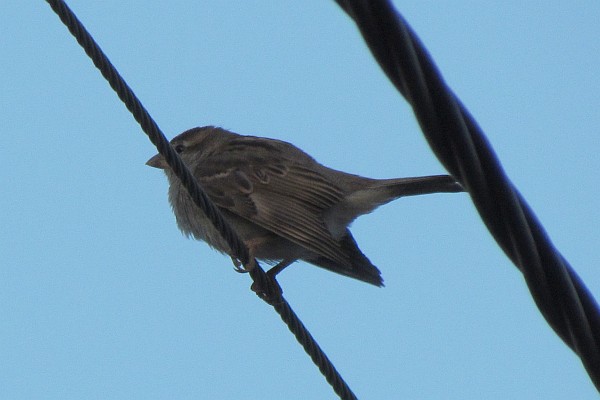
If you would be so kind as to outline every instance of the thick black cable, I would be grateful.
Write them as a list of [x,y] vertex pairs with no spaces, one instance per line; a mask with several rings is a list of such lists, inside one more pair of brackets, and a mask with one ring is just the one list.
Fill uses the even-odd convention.
[[374,56],[391,81],[411,105],[428,142],[440,161],[469,193],[482,219],[502,249],[523,274],[533,298],[542,314],[561,339],[578,355],[597,389],[600,390],[600,315],[596,301],[574,270],[553,245],[542,226],[527,203],[507,177],[491,146],[474,119],[443,80],[433,61],[412,29],[387,0],[336,0],[339,5],[355,22]]
[[85,51],[136,120],[185,187],[195,203],[206,215],[228,244],[236,256],[245,266],[252,265],[250,274],[259,290],[258,296],[273,306],[335,391],[341,399],[357,399],[354,394],[319,346],[282,296],[280,288],[264,271],[255,260],[251,260],[246,246],[205,193],[163,134],[155,122],[91,36],[69,8],[62,0],[46,0]]

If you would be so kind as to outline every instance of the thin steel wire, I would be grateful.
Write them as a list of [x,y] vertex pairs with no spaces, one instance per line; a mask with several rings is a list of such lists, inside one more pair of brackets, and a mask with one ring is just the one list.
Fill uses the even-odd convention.
[[260,291],[259,296],[274,308],[319,369],[340,399],[354,400],[356,397],[328,358],[282,296],[278,285],[268,276],[255,260],[250,260],[248,249],[239,237],[205,193],[169,143],[157,125],[88,32],[64,2],[60,0],[46,0],[85,51],[133,116],[181,181],[198,207],[204,212],[226,241],[238,259],[245,265],[255,264],[249,273]]

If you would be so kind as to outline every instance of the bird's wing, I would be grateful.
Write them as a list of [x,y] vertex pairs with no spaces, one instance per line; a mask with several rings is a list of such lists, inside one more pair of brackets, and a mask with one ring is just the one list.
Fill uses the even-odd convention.
[[329,208],[343,199],[343,193],[335,184],[311,168],[314,161],[308,156],[304,157],[302,152],[289,159],[289,148],[279,152],[278,143],[271,149],[272,141],[246,137],[242,140],[252,139],[250,144],[246,143],[242,146],[229,146],[227,151],[220,151],[206,156],[194,171],[195,176],[211,198],[217,205],[246,219],[317,254],[346,265],[349,261],[339,243],[332,237],[323,220],[323,211]]

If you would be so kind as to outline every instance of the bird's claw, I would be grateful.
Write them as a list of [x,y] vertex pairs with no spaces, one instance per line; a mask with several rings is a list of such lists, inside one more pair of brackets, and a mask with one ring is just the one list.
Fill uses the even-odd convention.
[[247,273],[251,271],[254,267],[256,265],[254,259],[252,259],[248,265],[243,265],[241,261],[239,259],[232,257],[232,261],[234,265],[234,270],[239,273]]
[[239,273],[247,273],[248,271],[244,268],[242,263],[237,258],[231,257],[232,261],[234,265],[234,270]]

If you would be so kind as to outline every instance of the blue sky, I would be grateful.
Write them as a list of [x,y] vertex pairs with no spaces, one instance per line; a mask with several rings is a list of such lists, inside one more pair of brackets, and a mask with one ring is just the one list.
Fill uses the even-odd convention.
[[[156,151],[45,1],[0,4],[0,127],[0,181],[4,189],[0,201],[0,398],[113,399],[215,398],[228,399],[301,399],[334,398],[330,388],[274,312],[250,291],[250,277],[234,273],[229,259],[179,234],[167,201],[165,175],[143,164]],[[355,221],[353,232],[364,253],[382,270],[386,285],[382,290],[299,262],[279,276],[286,297],[359,398],[481,399],[530,398],[598,398],[578,358],[562,343],[539,314],[520,274],[493,242],[465,193],[401,199]],[[273,2],[187,1],[165,2],[115,1],[70,1],[71,6],[169,137],[193,126],[216,124],[240,133],[273,137],[294,143],[328,166],[371,177],[418,176],[445,172],[427,146],[409,108],[375,63],[352,22],[333,1]],[[600,295],[599,251],[600,89],[600,6],[596,1],[548,2],[396,2],[397,6],[422,39],[450,85],[484,129],[511,179],[529,202],[557,246],[596,295]]]

